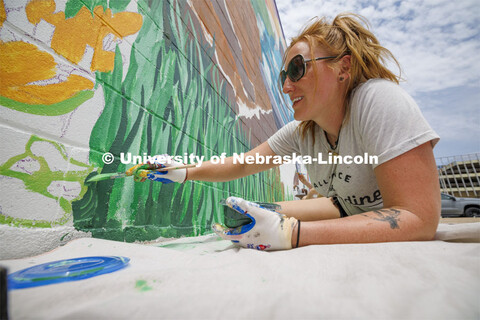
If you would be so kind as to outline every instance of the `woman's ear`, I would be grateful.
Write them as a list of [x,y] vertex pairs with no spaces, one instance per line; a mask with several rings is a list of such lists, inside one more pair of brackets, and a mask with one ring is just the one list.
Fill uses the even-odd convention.
[[349,55],[345,55],[340,59],[339,64],[340,68],[339,73],[339,78],[343,79],[347,79],[350,77],[351,61],[351,56]]

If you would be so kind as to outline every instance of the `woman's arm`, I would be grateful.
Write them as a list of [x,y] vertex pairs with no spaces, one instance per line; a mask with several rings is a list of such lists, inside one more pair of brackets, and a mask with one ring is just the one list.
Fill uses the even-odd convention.
[[311,188],[308,192],[307,194],[302,200],[314,199],[318,197],[323,197],[313,188]]
[[313,199],[314,199],[316,195],[318,198],[319,194],[315,189],[311,183],[305,178],[304,174],[298,172],[296,173],[299,179],[309,190],[306,196],[303,197],[302,200]]
[[[195,180],[215,182],[224,182],[240,178],[263,171],[280,165],[272,163],[274,159],[270,158],[270,164],[246,164],[234,163],[234,157],[229,157],[225,159],[224,164],[214,164],[209,161],[205,162],[199,167],[191,168],[187,169],[187,180]],[[267,142],[262,143],[262,144],[246,153],[245,156],[255,156],[257,153],[265,158],[272,157],[276,155],[276,154],[270,147]]]
[[[385,208],[339,219],[316,221],[306,221],[301,223],[300,238],[299,242],[300,246],[315,244],[354,243],[363,243],[397,241],[410,241],[433,240],[439,221],[441,207],[439,181],[431,143],[428,142],[380,165],[375,169],[375,173]],[[297,231],[295,228],[292,235],[292,245],[296,244]]]
[[[225,164],[214,164],[209,161],[203,163],[201,167],[191,168],[188,169],[187,180],[195,180],[219,182],[229,181],[270,169],[279,165],[271,164],[233,164],[233,157],[225,158]],[[279,212],[298,219],[308,221],[339,218],[340,214],[338,210],[333,204],[331,198],[321,198],[302,201],[289,201],[277,202],[280,206]],[[245,156],[252,155],[253,157],[257,153],[265,157],[270,156],[275,156],[276,154],[270,147],[267,142],[265,142],[245,154]]]
[[313,186],[305,177],[302,173],[297,172],[296,174],[297,174],[299,179],[307,188],[312,189],[313,187]]
[[304,221],[315,221],[329,219],[333,219],[340,218],[340,213],[337,207],[333,203],[332,198],[321,197],[323,198],[312,199],[308,199],[300,201],[296,200],[290,201],[275,202],[281,207],[276,211],[283,214],[289,217],[293,217],[299,220]]

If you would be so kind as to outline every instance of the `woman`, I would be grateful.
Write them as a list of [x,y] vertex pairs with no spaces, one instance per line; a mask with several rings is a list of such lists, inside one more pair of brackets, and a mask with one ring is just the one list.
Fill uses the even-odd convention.
[[316,198],[320,196],[313,186],[302,173],[296,172],[296,176],[297,175],[299,180],[308,188],[308,190],[307,194],[303,197],[302,196],[302,200],[304,200]]
[[[366,154],[377,157],[379,163],[367,164],[306,164],[307,171],[316,190],[327,197],[302,201],[281,202],[279,213],[273,213],[240,198],[228,198],[227,203],[233,208],[252,217],[253,223],[236,229],[228,229],[217,224],[212,227],[222,238],[231,240],[245,247],[271,250],[286,249],[314,244],[383,242],[388,241],[430,240],[434,238],[439,219],[440,207],[439,181],[432,149],[439,139],[425,120],[412,98],[398,86],[398,78],[383,65],[387,58],[395,59],[388,50],[380,46],[374,35],[362,25],[363,17],[351,14],[340,14],[330,23],[323,19],[313,21],[292,41],[285,54],[285,69],[281,73],[281,85],[292,101],[295,120],[282,128],[266,142],[247,153],[247,155],[282,156],[294,153],[316,157],[320,152],[325,158],[329,154],[352,157]],[[165,179],[180,182],[186,180],[225,181],[239,178],[272,168],[276,164],[235,164],[232,158],[227,158],[224,165],[207,163],[197,168],[173,171],[165,175],[151,174],[150,179]]]

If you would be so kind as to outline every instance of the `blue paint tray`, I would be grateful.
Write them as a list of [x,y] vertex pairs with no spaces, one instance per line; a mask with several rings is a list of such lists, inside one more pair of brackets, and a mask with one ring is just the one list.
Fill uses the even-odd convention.
[[131,259],[125,257],[111,256],[93,256],[91,257],[85,257],[61,260],[46,263],[38,265],[21,270],[8,275],[8,289],[19,289],[35,287],[57,283],[81,280],[116,271],[126,267]]

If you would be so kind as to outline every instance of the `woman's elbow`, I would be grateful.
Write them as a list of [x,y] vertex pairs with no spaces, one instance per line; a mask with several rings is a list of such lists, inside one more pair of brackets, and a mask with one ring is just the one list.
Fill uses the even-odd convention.
[[418,241],[429,241],[434,240],[440,219],[440,208],[435,208],[438,206],[433,206],[436,207],[429,210],[425,214],[417,220],[419,225],[418,236]]

